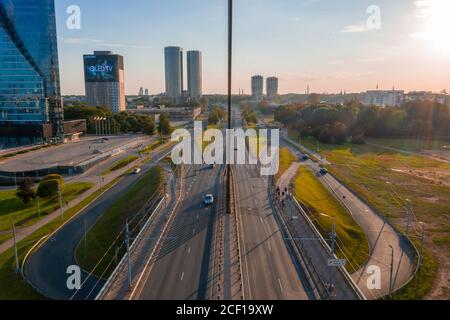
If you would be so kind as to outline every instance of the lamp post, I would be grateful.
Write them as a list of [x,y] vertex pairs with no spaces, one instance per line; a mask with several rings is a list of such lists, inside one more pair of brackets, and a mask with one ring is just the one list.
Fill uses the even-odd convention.
[[[232,124],[232,111],[231,113],[232,99],[232,47],[233,41],[232,43],[233,23],[233,0],[228,0],[228,129],[231,130]],[[231,214],[231,167],[228,163],[227,166],[227,213]]]

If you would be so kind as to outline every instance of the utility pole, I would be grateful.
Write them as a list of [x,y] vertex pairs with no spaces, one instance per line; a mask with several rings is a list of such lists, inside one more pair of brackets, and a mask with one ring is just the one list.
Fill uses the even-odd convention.
[[389,245],[389,246],[391,250],[391,256],[390,269],[390,273],[389,290],[389,297],[392,298],[393,286],[392,282],[393,280],[393,276],[394,258],[394,250],[392,246],[393,245]]
[[423,264],[424,247],[425,233],[425,225],[422,221],[421,226],[422,226],[421,243],[420,249],[419,262],[419,269],[421,269]]
[[[233,36],[232,38],[233,30],[233,0],[228,0],[228,129],[231,130],[232,124],[232,114],[231,110],[232,104],[232,64]],[[228,163],[226,168],[227,174],[227,213],[230,214],[231,210],[230,203],[231,205],[231,167]],[[227,148],[231,148],[228,145]],[[231,150],[228,151],[231,152]],[[234,152],[233,155],[234,158]]]
[[335,225],[333,222],[332,226],[331,241],[331,258],[334,259],[335,257]]
[[14,251],[16,267],[16,273],[19,273],[20,269],[19,265],[18,252],[17,248],[16,237],[15,223],[14,220],[12,224],[13,236],[13,241]]
[[41,197],[37,196],[37,200],[38,210],[38,216],[40,219],[41,214],[40,203],[40,198]]
[[87,221],[85,217],[84,222],[84,254],[86,258],[87,256]]
[[409,234],[410,224],[410,222],[412,211],[412,204],[410,200],[408,198],[408,205],[406,213],[406,236],[410,235]]
[[130,241],[129,226],[127,221],[126,223],[126,231],[125,229],[126,235],[126,248],[127,252],[128,270],[128,279],[129,287],[133,286],[132,285],[131,268],[130,245]]
[[60,206],[61,216],[62,222],[64,222],[64,211],[62,201],[62,196],[61,187],[59,183],[58,186],[58,190]]

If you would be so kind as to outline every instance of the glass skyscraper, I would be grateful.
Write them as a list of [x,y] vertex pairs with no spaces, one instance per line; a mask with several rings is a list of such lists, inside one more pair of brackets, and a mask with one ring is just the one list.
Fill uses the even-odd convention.
[[56,24],[54,0],[0,0],[0,136],[3,141],[10,139],[19,143],[36,142],[43,139],[54,137],[62,138],[63,132],[63,114],[60,90]]

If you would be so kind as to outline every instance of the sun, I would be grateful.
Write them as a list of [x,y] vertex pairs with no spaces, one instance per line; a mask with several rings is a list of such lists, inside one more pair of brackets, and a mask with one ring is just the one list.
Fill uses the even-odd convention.
[[434,50],[450,52],[450,42],[449,38],[450,34],[450,0],[424,0],[422,1],[417,1],[416,4],[422,11],[422,15],[425,20],[424,29],[421,33],[423,37],[427,39],[433,47]]

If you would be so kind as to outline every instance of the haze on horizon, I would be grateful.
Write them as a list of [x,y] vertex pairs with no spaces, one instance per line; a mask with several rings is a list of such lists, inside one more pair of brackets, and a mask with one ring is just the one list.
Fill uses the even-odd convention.
[[[234,93],[241,87],[246,93],[250,93],[250,77],[256,73],[266,77],[274,75],[280,78],[280,93],[303,93],[309,84],[311,92],[358,92],[373,89],[378,85],[380,89],[426,90],[439,92],[446,88],[450,92],[450,43],[447,38],[450,28],[450,0],[378,0],[376,5],[381,9],[381,29],[368,29],[366,22],[370,16],[366,9],[375,3],[369,0],[235,0]],[[122,0],[78,0],[76,4],[81,8],[81,30],[70,30],[66,27],[67,7],[74,4],[72,0],[56,0],[62,89],[63,94],[84,94],[82,55],[97,50],[111,50],[124,56],[126,89],[127,94],[136,94],[140,86],[149,88],[151,94],[164,92],[164,65],[163,48],[168,45],[182,46],[185,50],[197,49],[203,52],[204,93],[226,93],[226,63],[227,1],[223,0],[174,0],[161,2],[156,0],[133,0],[126,6]]]

